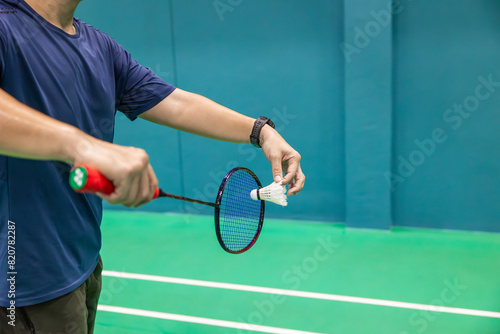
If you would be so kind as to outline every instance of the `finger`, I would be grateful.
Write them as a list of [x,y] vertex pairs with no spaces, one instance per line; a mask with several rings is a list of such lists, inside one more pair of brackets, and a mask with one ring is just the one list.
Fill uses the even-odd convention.
[[145,180],[143,184],[144,195],[143,199],[136,207],[136,208],[140,206],[150,202],[154,197],[156,190],[158,186],[158,181],[151,165],[149,164],[148,164],[145,176]]
[[140,186],[140,178],[136,177],[134,177],[130,182],[130,186],[128,192],[129,193],[124,193],[124,199],[122,203],[125,206],[129,208],[133,206],[137,203],[138,193]]
[[134,205],[135,209],[150,201],[149,197],[150,193],[150,185],[149,172],[145,171],[139,182],[138,197],[136,198],[136,202]]
[[300,164],[296,175],[296,176],[294,180],[293,186],[289,187],[288,195],[295,195],[299,193],[303,188],[305,183],[305,176],[301,169]]
[[296,177],[297,172],[300,165],[299,162],[299,158],[293,156],[285,163],[287,163],[286,174],[283,181],[283,184],[288,184],[292,182]]
[[145,204],[148,203],[154,199],[155,194],[158,187],[158,180],[152,166],[148,164],[146,173],[147,179],[148,181],[144,183],[144,189],[145,191],[144,196],[144,200],[136,206],[136,208]]
[[296,179],[294,179],[296,178],[292,179],[292,181],[288,184],[287,195],[292,195],[292,188],[293,190],[296,183]]
[[299,171],[297,174],[297,178],[296,178],[294,183],[293,186],[289,187],[288,195],[296,195],[303,189],[305,182],[305,175],[301,172],[303,171]]
[[115,185],[115,189],[113,193],[109,194],[100,193],[96,193],[98,196],[107,201],[111,204],[122,204],[124,200],[124,194],[126,194],[127,193],[130,186],[131,185],[126,182],[124,182],[120,184],[113,184]]
[[281,156],[275,156],[277,157],[272,157],[270,160],[272,167],[273,178],[275,182],[279,182],[283,179],[282,160]]
[[96,195],[104,200],[108,201],[111,204],[118,204],[113,202],[112,194],[106,194],[97,192],[96,194],[95,192]]
[[150,184],[150,196],[149,200],[152,200],[156,192],[157,187],[158,189],[159,182],[154,171],[152,166],[150,165],[149,164],[148,169]]

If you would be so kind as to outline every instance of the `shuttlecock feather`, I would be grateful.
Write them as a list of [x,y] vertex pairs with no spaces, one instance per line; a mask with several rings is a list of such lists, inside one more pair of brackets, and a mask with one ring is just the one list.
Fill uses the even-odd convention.
[[286,186],[281,183],[283,182],[273,182],[273,183],[263,188],[259,189],[255,189],[251,191],[250,196],[253,200],[262,200],[269,201],[282,206],[287,206]]

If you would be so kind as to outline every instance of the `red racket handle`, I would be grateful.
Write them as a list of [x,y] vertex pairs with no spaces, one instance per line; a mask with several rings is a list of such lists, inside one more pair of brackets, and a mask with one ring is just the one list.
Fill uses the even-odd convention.
[[[74,191],[78,193],[101,193],[109,195],[114,192],[115,188],[114,184],[102,174],[95,168],[84,164],[76,164],[73,168],[70,173],[70,184]],[[154,199],[158,198],[160,193],[160,189],[156,187]]]

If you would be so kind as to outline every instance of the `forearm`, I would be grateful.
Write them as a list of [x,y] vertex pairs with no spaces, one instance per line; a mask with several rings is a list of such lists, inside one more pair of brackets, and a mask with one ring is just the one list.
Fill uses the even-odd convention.
[[75,148],[84,143],[91,145],[92,138],[74,127],[54,119],[24,105],[8,94],[4,91],[0,89],[0,154],[29,159],[44,160],[56,160],[72,163],[75,159],[77,152]]
[[0,154],[28,159],[64,161],[71,164],[78,163],[84,163],[96,168],[114,183],[115,190],[111,195],[100,194],[101,197],[114,204],[122,204],[128,207],[137,207],[152,200],[158,181],[150,164],[148,154],[141,149],[116,145],[97,139],[72,126],[54,119],[24,105],[0,89]]
[[[199,95],[176,89],[171,95],[166,98],[155,107],[139,116],[149,121],[209,138],[239,143],[249,143],[252,130],[254,126],[255,120],[231,110]],[[270,126],[266,124],[261,130],[259,142],[266,157],[271,163],[273,171],[273,176],[275,181],[290,185],[288,194],[296,194],[303,188],[305,177],[300,166],[301,155],[295,150]],[[286,175],[282,176],[283,170]]]
[[163,125],[205,137],[225,141],[239,143],[249,143],[249,137],[253,127],[255,120],[251,118],[238,113],[204,97],[196,94],[176,89],[172,94],[154,108],[142,115],[141,118]]

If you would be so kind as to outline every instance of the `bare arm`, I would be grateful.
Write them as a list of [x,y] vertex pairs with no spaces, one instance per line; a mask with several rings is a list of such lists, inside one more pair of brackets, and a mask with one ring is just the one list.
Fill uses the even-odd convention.
[[[155,107],[140,116],[142,118],[155,123],[167,126],[198,135],[219,140],[240,143],[250,143],[249,137],[256,119],[245,116],[216,103],[202,96],[184,91],[177,88],[172,94],[161,102]],[[303,187],[305,178],[300,166],[300,154],[296,151],[270,126],[266,125],[261,131],[260,142],[265,155],[272,165],[274,179],[279,181],[282,177],[282,173],[285,172],[284,183],[290,185],[289,194],[297,194]]]
[[42,160],[56,160],[70,163],[74,163],[74,157],[72,153],[71,147],[76,147],[77,142],[81,140],[88,140],[82,132],[71,126],[53,119],[26,106],[19,102],[0,88],[0,153],[6,155],[22,158]]
[[75,127],[56,120],[24,105],[4,91],[0,89],[0,154],[21,158],[41,160],[53,160],[71,163],[87,163],[97,168],[106,176],[113,181],[117,188],[115,192],[108,196],[100,195],[112,203],[130,206],[139,206],[151,200],[157,185],[156,177],[149,163],[149,158],[143,150],[115,145],[99,140],[86,134]]

